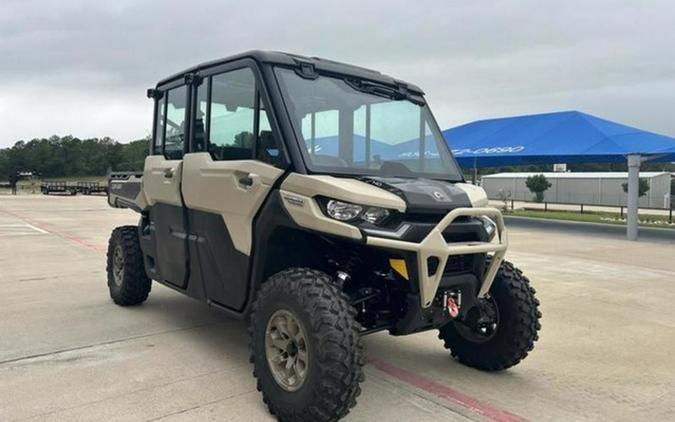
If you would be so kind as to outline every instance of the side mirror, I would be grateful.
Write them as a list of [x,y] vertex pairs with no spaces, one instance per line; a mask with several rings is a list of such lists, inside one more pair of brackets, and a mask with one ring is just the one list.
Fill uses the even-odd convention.
[[161,99],[163,96],[163,91],[162,91],[152,88],[149,89],[148,88],[146,94],[148,98],[153,99]]

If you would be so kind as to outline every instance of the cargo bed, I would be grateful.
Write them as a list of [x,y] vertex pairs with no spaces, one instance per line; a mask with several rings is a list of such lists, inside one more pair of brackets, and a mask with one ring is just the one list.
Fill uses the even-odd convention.
[[115,172],[109,174],[108,181],[108,202],[111,207],[120,208],[128,208],[140,212],[143,208],[139,201],[139,197],[142,187],[142,172]]

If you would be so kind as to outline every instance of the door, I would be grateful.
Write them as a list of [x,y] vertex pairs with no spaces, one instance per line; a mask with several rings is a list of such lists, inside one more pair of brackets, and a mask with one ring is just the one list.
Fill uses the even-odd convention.
[[187,269],[188,255],[185,220],[186,214],[180,187],[182,177],[187,105],[188,88],[183,85],[165,91],[156,106],[155,130],[152,154],[146,158],[143,177],[143,189],[149,205],[150,224],[149,229],[153,238],[151,250],[144,251],[149,258],[147,265],[150,275],[154,278],[185,289],[187,283]]
[[[191,239],[195,241],[200,269],[208,300],[233,309],[241,309],[245,303],[247,294],[249,259],[252,253],[252,225],[257,212],[270,192],[274,183],[283,173],[280,153],[265,110],[262,106],[253,70],[245,67],[206,78],[198,88],[195,109],[194,139],[203,145],[203,150],[187,154],[184,158],[182,192],[187,207]],[[205,133],[198,133],[203,126]]]

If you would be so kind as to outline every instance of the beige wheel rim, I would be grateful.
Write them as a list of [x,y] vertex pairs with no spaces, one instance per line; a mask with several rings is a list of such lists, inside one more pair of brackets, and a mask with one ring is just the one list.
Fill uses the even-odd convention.
[[286,391],[293,392],[301,388],[305,381],[307,374],[309,358],[305,331],[302,325],[292,312],[285,310],[277,310],[270,318],[266,327],[265,340],[265,349],[267,361],[271,372],[278,385]]
[[114,283],[119,287],[121,287],[123,282],[124,276],[124,255],[121,246],[117,245],[115,248],[113,254],[113,275]]

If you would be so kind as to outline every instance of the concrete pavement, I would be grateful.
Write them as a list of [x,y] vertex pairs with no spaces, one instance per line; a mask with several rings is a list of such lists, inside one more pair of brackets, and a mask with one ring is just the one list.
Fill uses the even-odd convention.
[[[50,197],[25,195],[0,199],[0,421],[39,420],[69,421],[74,420],[191,420],[262,421],[271,420],[254,385],[248,358],[245,325],[155,283],[148,302],[137,308],[119,308],[110,301],[105,284],[105,244],[113,226],[136,223],[137,215],[130,211],[109,209],[103,197]],[[603,236],[518,225],[511,228],[511,249],[506,257],[526,271],[537,289],[544,315],[541,338],[532,354],[520,365],[501,374],[488,374],[466,368],[452,360],[432,332],[397,339],[382,333],[365,338],[368,365],[363,393],[347,421],[396,420],[407,421],[450,421],[483,420],[508,421],[675,420],[675,366],[671,357],[675,342],[675,244],[632,242]]]

